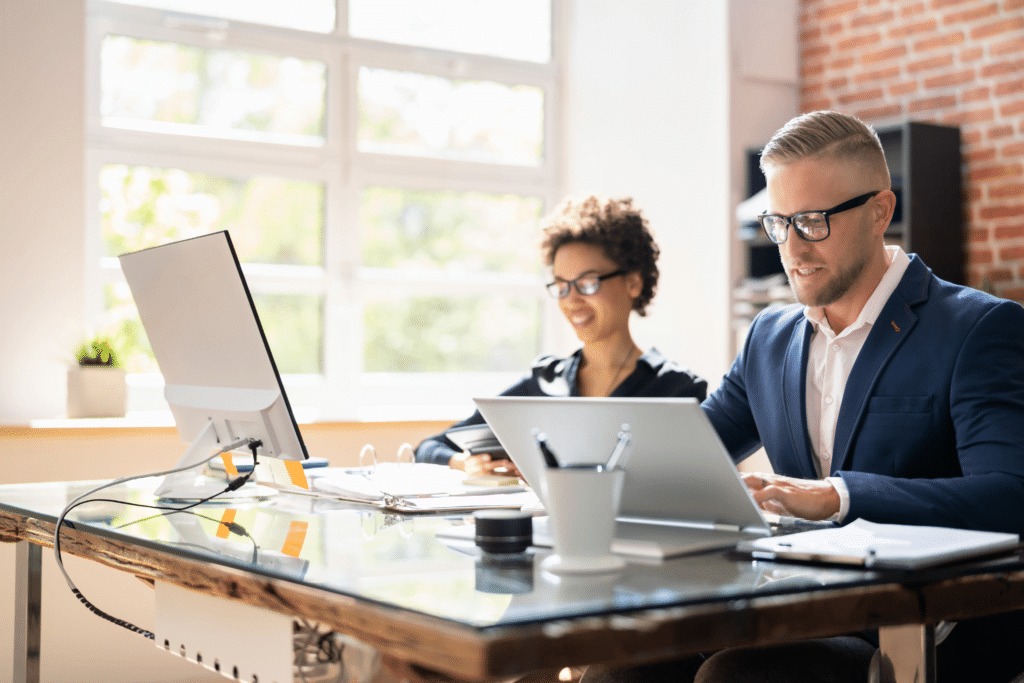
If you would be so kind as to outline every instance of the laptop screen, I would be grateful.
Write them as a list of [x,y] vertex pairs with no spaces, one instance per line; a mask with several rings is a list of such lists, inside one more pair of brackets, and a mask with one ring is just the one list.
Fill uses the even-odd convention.
[[533,434],[541,431],[562,465],[606,463],[618,440],[618,434],[627,424],[633,446],[624,466],[626,473],[619,519],[656,522],[719,525],[768,529],[768,524],[743,483],[734,464],[695,398],[618,398],[494,397],[474,399],[478,408],[529,485],[544,502],[543,478],[547,469]]

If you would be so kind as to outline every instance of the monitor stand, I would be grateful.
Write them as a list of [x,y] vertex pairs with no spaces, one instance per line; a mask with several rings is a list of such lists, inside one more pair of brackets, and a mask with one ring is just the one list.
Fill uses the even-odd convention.
[[228,482],[209,477],[198,472],[198,468],[208,460],[211,451],[221,446],[212,419],[206,425],[173,469],[190,468],[166,475],[154,492],[155,496],[162,499],[180,501],[197,501],[216,495],[216,501],[231,501],[243,499],[265,498],[276,494],[276,490],[251,481],[234,491],[225,492]]

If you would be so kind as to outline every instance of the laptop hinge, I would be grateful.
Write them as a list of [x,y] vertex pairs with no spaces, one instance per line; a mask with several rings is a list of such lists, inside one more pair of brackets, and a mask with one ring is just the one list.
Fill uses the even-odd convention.
[[742,526],[738,524],[719,521],[713,522],[705,522],[630,516],[619,516],[616,520],[620,522],[681,528],[698,529],[721,532],[740,533],[750,536],[769,536],[773,534],[769,527],[751,526]]
[[741,527],[736,524],[732,524],[724,522],[700,522],[688,520],[667,519],[631,516],[624,515],[616,518],[620,522],[682,528],[701,529],[715,531],[726,531],[737,532],[741,531]]

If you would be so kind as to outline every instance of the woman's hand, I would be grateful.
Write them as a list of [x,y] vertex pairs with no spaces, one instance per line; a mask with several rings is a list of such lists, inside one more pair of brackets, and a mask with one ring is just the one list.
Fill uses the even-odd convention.
[[448,463],[451,468],[464,471],[471,476],[475,476],[491,474],[521,477],[516,465],[503,455],[494,455],[487,453],[471,455],[464,453],[454,455]]

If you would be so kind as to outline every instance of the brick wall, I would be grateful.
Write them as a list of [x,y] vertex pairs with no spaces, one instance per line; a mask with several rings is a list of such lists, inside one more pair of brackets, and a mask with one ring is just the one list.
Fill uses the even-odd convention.
[[802,0],[800,24],[801,56],[801,111],[832,109],[854,114],[870,123],[892,123],[906,118],[961,126],[965,204],[965,243],[968,284],[1024,303],[1024,0]]

